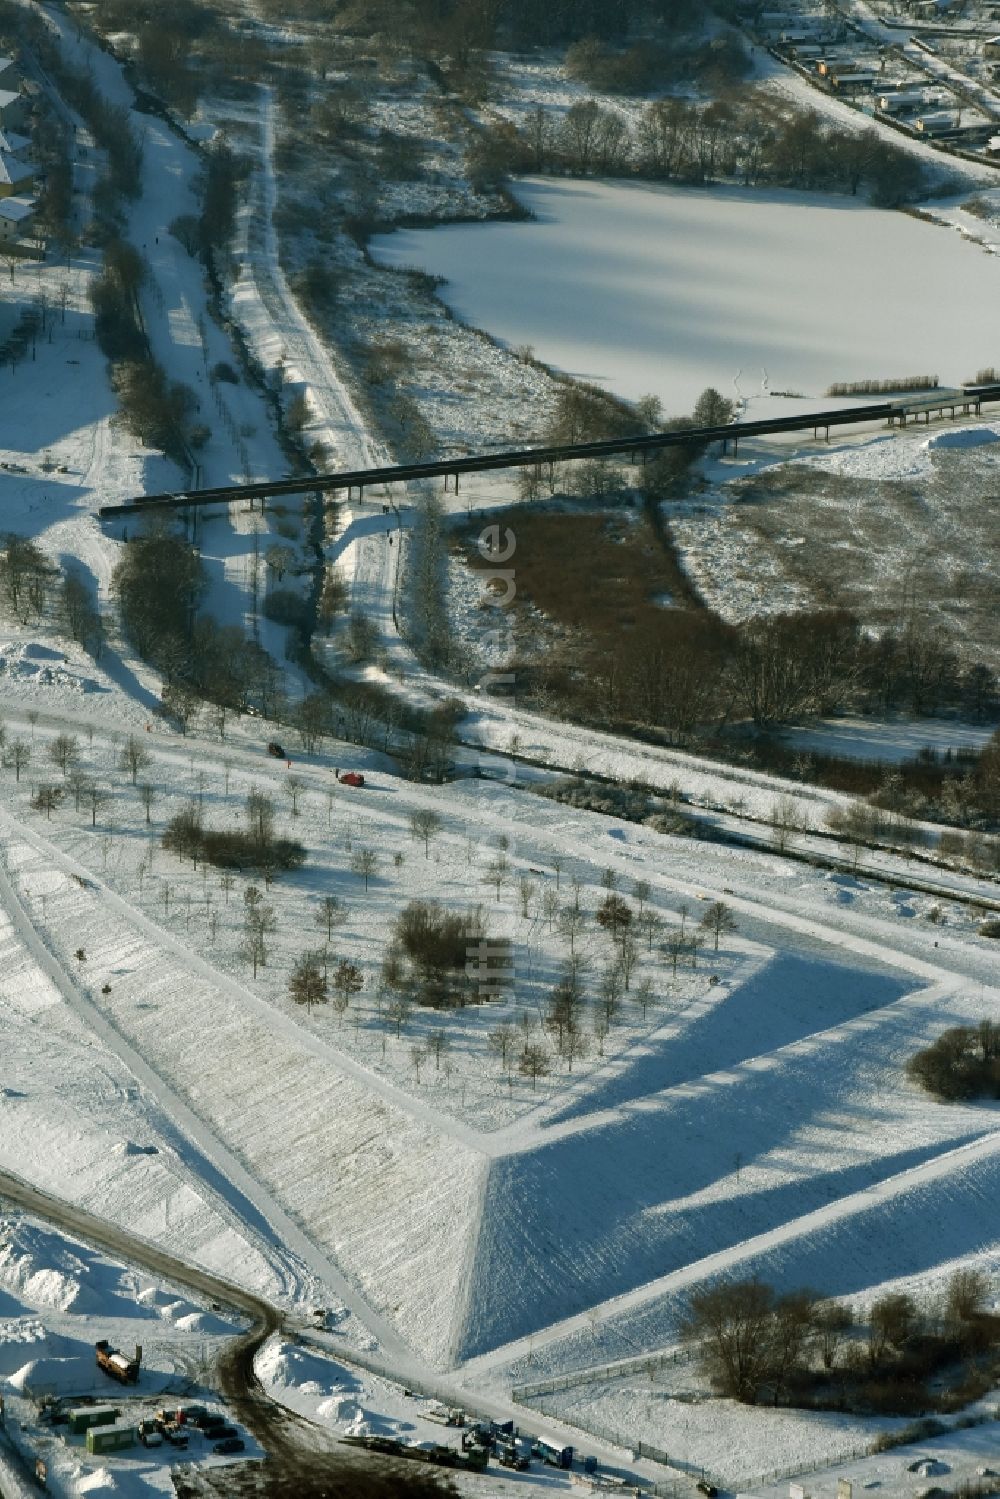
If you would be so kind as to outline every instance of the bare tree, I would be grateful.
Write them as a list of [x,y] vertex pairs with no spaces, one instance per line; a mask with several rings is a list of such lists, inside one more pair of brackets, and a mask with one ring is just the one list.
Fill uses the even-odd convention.
[[291,803],[291,809],[293,817],[299,815],[299,800],[302,794],[306,789],[306,782],[299,776],[290,773],[284,781],[284,790]]
[[363,878],[365,891],[367,894],[370,879],[376,875],[378,868],[378,856],[375,850],[367,848],[357,850],[351,860],[351,871]]
[[403,1027],[409,1019],[412,1009],[412,1002],[409,996],[402,992],[395,994],[385,1010],[385,1016],[389,1023],[395,1026],[395,1033],[398,1040]]
[[425,858],[429,858],[429,844],[431,839],[439,833],[442,827],[442,819],[435,811],[428,809],[417,809],[410,814],[410,824],[411,836],[424,840],[425,850]]
[[244,894],[245,906],[243,934],[242,956],[252,964],[255,979],[258,968],[267,964],[267,937],[277,929],[277,920],[273,907],[265,903],[256,887],[250,886]]
[[436,1071],[440,1070],[441,1059],[449,1049],[449,1042],[446,1032],[439,1028],[429,1033],[427,1040],[427,1049],[434,1058]]
[[575,951],[576,940],[586,923],[586,914],[581,907],[566,904],[559,913],[558,923],[560,934],[569,941],[571,953]]
[[53,785],[44,783],[39,785],[31,799],[30,804],[33,810],[45,812],[47,820],[51,819],[52,812],[58,809],[64,796],[63,788]]
[[336,998],[335,1006],[338,1016],[341,1020],[349,1005],[353,996],[361,991],[363,984],[363,976],[357,965],[343,958],[335,969],[333,982]]
[[638,949],[635,939],[630,931],[626,929],[619,944],[619,963],[626,992],[630,989],[632,976],[638,959]]
[[502,887],[510,876],[510,865],[505,853],[502,849],[495,858],[487,865],[484,874],[484,881],[495,886],[497,903],[500,899]]
[[420,1070],[422,1065],[426,1058],[427,1053],[425,1047],[415,1042],[410,1048],[410,1059],[415,1071],[417,1083],[420,1084]]
[[687,945],[686,939],[681,932],[674,932],[666,940],[664,948],[672,962],[672,974],[676,976],[679,957],[686,951]]
[[599,989],[602,1009],[609,1029],[619,1014],[624,986],[624,978],[619,962],[609,963],[602,976]]
[[635,1002],[641,1006],[643,1023],[646,1019],[648,1008],[656,1003],[656,996],[652,981],[647,975],[640,983],[635,993]]
[[347,912],[343,902],[333,894],[322,897],[315,915],[315,923],[326,931],[327,942],[331,941],[334,928],[340,925],[346,920]]
[[621,897],[610,892],[598,909],[596,915],[597,922],[611,937],[615,941],[620,941],[624,932],[630,927],[633,919],[633,911]]
[[145,782],[138,787],[139,794],[145,813],[145,820],[148,826],[151,822],[151,808],[156,796],[156,790],[152,784]]
[[264,934],[255,926],[251,925],[244,930],[239,950],[240,957],[246,962],[252,966],[253,977],[256,978],[258,970],[266,961],[266,948]]
[[288,985],[290,996],[295,1003],[305,1005],[310,1015],[313,1004],[325,1003],[328,998],[328,987],[321,963],[314,952],[301,955],[296,961]]
[[80,765],[75,765],[70,767],[67,777],[67,783],[72,791],[74,798],[74,809],[79,812],[82,798],[90,782],[90,777]]
[[725,1282],[694,1294],[681,1325],[681,1334],[684,1341],[695,1348],[701,1363],[713,1384],[720,1392],[746,1403],[754,1403],[770,1362],[770,1332],[774,1303],[773,1290],[760,1282],[752,1281]]
[[736,922],[731,912],[724,902],[718,901],[712,903],[706,908],[699,926],[714,935],[714,950],[718,951],[720,935],[734,932],[737,928]]
[[91,812],[92,822],[92,828],[96,828],[96,817],[99,810],[110,801],[110,792],[95,782],[90,782],[85,789],[84,796]]
[[551,1070],[551,1063],[548,1051],[543,1045],[536,1043],[528,1043],[523,1048],[519,1061],[519,1070],[522,1075],[531,1079],[533,1092],[537,1090],[537,1079],[547,1077]]
[[600,1057],[604,1057],[604,1045],[610,1026],[603,1007],[599,1007],[594,1011],[592,1019],[592,1030],[598,1045],[598,1053]]
[[542,895],[542,914],[547,922],[549,931],[552,931],[559,908],[559,899],[558,890],[546,885]]
[[60,769],[65,779],[71,766],[78,758],[78,742],[75,736],[64,733],[60,733],[54,737],[49,747],[49,758]]
[[793,796],[785,795],[776,800],[772,807],[770,819],[776,846],[779,852],[786,851],[794,834],[803,831],[803,818],[798,804]]
[[647,950],[651,953],[654,941],[658,938],[664,927],[663,919],[653,909],[646,907],[639,912],[634,921],[634,927],[639,936],[647,939]]
[[151,756],[145,744],[140,737],[131,733],[127,738],[121,752],[119,763],[121,769],[129,772],[133,785],[136,785],[139,772],[147,769],[152,762]]
[[491,1052],[499,1057],[502,1070],[507,1073],[512,1058],[517,1039],[517,1029],[509,1022],[504,1022],[490,1029],[487,1036],[488,1045]]
[[575,1025],[567,1028],[564,1033],[559,1049],[562,1056],[568,1063],[568,1072],[572,1073],[574,1060],[583,1060],[588,1056],[590,1047],[588,1038],[581,1028]]
[[853,1316],[850,1308],[834,1301],[820,1303],[814,1312],[814,1327],[817,1345],[825,1369],[830,1370],[834,1365],[838,1352],[853,1324]]

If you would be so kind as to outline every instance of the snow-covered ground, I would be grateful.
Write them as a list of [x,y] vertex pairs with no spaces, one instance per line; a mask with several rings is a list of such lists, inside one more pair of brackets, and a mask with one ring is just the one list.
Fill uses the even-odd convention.
[[[994,1013],[997,957],[967,902],[996,887],[942,872],[941,898],[908,892],[904,861],[884,855],[878,874],[833,875],[765,853],[697,843],[557,805],[511,785],[468,782],[434,788],[405,783],[383,756],[333,743],[284,767],[261,754],[270,726],[236,723],[226,744],[146,728],[158,683],[118,640],[96,664],[44,622],[3,636],[0,705],[8,735],[31,743],[30,769],[0,780],[0,1021],[5,1069],[0,1104],[0,1166],[292,1311],[324,1305],[332,1364],[287,1342],[265,1348],[259,1369],[273,1392],[336,1432],[359,1422],[424,1439],[440,1434],[391,1380],[352,1365],[351,1355],[415,1383],[446,1380],[457,1399],[503,1405],[517,1380],[671,1344],[684,1295],[709,1276],[743,1270],[862,1298],[878,1280],[936,1276],[959,1259],[995,1270],[996,1108],[932,1103],[903,1078],[905,1058],[946,1026]],[[100,357],[83,332],[93,257],[77,267],[66,321],[8,389],[1,432],[6,526],[36,536],[53,557],[81,559],[105,603],[118,545],[94,519],[99,500],[176,485],[179,475],[117,429]],[[840,225],[883,225],[900,260],[924,254],[957,297],[991,303],[995,262],[934,227],[850,207],[639,191],[647,217],[632,262],[591,264],[591,275],[614,282],[622,319],[591,317],[585,354],[566,363],[615,383],[630,342],[641,343],[631,277],[647,291],[662,274],[661,241],[681,237],[689,297],[696,220],[678,230],[678,203],[695,203],[730,235],[743,212],[769,211],[701,280],[702,303],[674,343],[648,340],[633,394],[661,387],[672,409],[684,409],[709,380],[731,391],[738,351],[707,310],[711,288],[763,263],[776,216],[798,256]],[[196,1374],[218,1329],[194,1303],[102,1267],[16,1221],[0,1254],[0,1373],[16,1375],[32,1357],[63,1358],[75,1314],[143,1345],[166,1377]],[[246,112],[256,169],[241,220],[234,311],[263,365],[308,399],[311,432],[347,463],[379,453],[344,373],[299,311],[278,262],[270,95]],[[417,1010],[396,1036],[378,989],[385,939],[400,906],[416,897],[487,909],[492,929],[515,944],[511,995],[455,1012]],[[767,817],[789,784],[556,723],[470,695],[471,729],[502,761],[514,733],[533,758],[678,789],[728,818]],[[153,264],[145,307],[159,356],[198,389],[229,345],[207,316],[201,273],[164,229],[187,206],[197,158],[152,117],[143,117],[147,158],[171,190],[143,194],[128,227]],[[305,843],[306,865],[265,892],[277,920],[266,963],[255,976],[240,955],[246,877],[229,884],[164,852],[159,840],[168,818],[196,799],[213,825],[237,824],[252,785],[275,796],[282,826]],[[654,936],[608,1036],[593,1028],[610,945],[592,921],[609,873],[629,900],[646,902],[669,933],[691,927],[711,900],[725,901],[739,928],[675,968]],[[379,512],[357,506],[331,550],[383,632],[393,672],[426,701],[447,688],[419,669],[392,630],[394,560]],[[808,394],[856,367],[820,368],[811,352],[817,327],[869,374],[885,374],[872,317],[849,338],[827,303],[806,309],[802,290],[767,371],[770,390],[808,373]],[[205,459],[213,478],[283,469],[264,401],[244,381],[207,396],[220,416]],[[576,887],[585,910],[589,1054],[567,1065],[540,1020],[568,948],[554,918]],[[365,985],[342,1019],[326,1004],[306,1014],[287,995],[294,959],[322,943],[317,902],[332,893],[347,907],[330,951],[359,965]],[[247,618],[252,518],[235,514],[207,523],[213,611],[230,622]],[[94,819],[69,796],[50,821],[29,802],[40,781],[61,782],[48,750],[55,731],[76,733],[81,763],[113,794]],[[934,309],[911,336],[949,335],[930,366],[956,378],[989,358],[987,318],[966,335]],[[829,1423],[774,1419],[745,1445],[830,1458]],[[549,1052],[547,1077],[506,1076],[487,1038],[505,1020]],[[592,1418],[627,1442],[659,1432],[657,1412],[633,1399],[624,1424],[609,1385]],[[760,388],[764,324],[778,309],[775,281],[746,293],[755,317],[743,393]],[[149,752],[150,815],[119,765],[122,731],[137,730]],[[67,46],[113,99],[129,100],[119,68],[64,27]],[[545,183],[531,191],[608,212],[611,188]],[[88,1492],[95,1477],[71,1455],[52,1484],[64,1496]],[[444,824],[427,849],[411,836],[410,816],[431,809]],[[336,788],[330,772],[352,764],[367,773],[363,794]],[[814,827],[838,797],[798,787]],[[552,289],[557,244],[523,274]],[[691,364],[698,325],[716,342],[707,365]],[[367,847],[378,867],[366,891],[351,858]],[[527,362],[520,392],[539,400],[546,378]],[[495,890],[487,867],[503,852],[511,868]],[[504,359],[486,360],[494,392],[504,388]],[[932,346],[884,344],[907,363]],[[425,1047],[442,1029],[447,1040],[437,1066]],[[473,432],[501,430],[497,405]],[[126,1489],[145,1476],[116,1459]],[[739,1439],[719,1418],[716,1446]],[[529,243],[550,225],[512,228]],[[442,313],[434,350],[451,349]]]
[[447,281],[441,293],[458,315],[515,346],[531,344],[540,358],[573,375],[599,382],[628,399],[656,393],[669,414],[689,413],[700,391],[711,384],[727,395],[789,391],[806,396],[819,408],[831,383],[927,372],[957,383],[988,362],[995,345],[996,325],[981,312],[997,304],[1000,269],[989,255],[904,214],[873,209],[844,198],[734,188],[705,190],[615,182],[528,179],[517,192],[536,219],[533,223],[468,225],[398,232],[373,242],[376,256],[395,265],[414,265]]
[[904,718],[879,722],[847,716],[815,722],[807,726],[789,728],[783,735],[787,742],[798,748],[855,759],[899,762],[916,759],[923,750],[941,757],[963,750],[978,751],[992,737],[995,727],[945,721],[939,723]]

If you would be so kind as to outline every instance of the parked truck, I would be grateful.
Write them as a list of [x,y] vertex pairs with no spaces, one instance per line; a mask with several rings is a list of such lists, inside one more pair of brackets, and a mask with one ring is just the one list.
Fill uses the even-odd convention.
[[138,1380],[140,1363],[138,1355],[135,1359],[130,1359],[119,1350],[114,1348],[106,1339],[96,1342],[95,1348],[97,1364],[106,1374],[123,1384],[135,1384]]

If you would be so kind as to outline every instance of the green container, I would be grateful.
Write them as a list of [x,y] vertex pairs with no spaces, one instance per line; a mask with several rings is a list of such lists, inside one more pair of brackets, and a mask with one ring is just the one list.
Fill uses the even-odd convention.
[[74,1434],[81,1434],[91,1427],[111,1425],[121,1416],[121,1409],[109,1407],[83,1407],[70,1410],[68,1414],[68,1430]]
[[96,1455],[134,1446],[137,1439],[137,1429],[133,1426],[103,1426],[89,1428],[86,1433],[86,1446],[88,1453]]

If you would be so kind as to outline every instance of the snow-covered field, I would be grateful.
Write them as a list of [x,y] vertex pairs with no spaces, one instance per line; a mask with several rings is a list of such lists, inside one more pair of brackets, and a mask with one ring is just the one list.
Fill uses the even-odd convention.
[[[958,1261],[996,1270],[997,1108],[933,1103],[904,1080],[905,1058],[947,1026],[995,1013],[997,958],[969,901],[997,895],[988,883],[939,871],[941,897],[910,893],[904,861],[891,855],[849,877],[721,843],[702,844],[565,807],[504,783],[408,784],[384,756],[334,742],[286,767],[261,753],[271,726],[244,719],[222,744],[199,727],[186,739],[150,715],[160,683],[116,635],[98,663],[64,640],[50,617],[27,630],[10,623],[0,643],[0,707],[7,737],[31,744],[29,768],[0,777],[0,1166],[294,1312],[325,1306],[330,1361],[286,1341],[264,1349],[259,1371],[273,1393],[328,1428],[440,1435],[400,1387],[351,1359],[502,1409],[517,1381],[670,1345],[689,1289],[716,1275],[747,1272],[864,1299],[882,1281],[933,1280]],[[816,398],[829,380],[924,366],[956,379],[991,357],[993,291],[996,263],[943,229],[842,204],[548,183],[529,186],[543,223],[482,229],[484,281],[508,264],[535,289],[500,335],[630,395],[658,390],[670,410],[686,410],[705,383],[751,395],[764,384]],[[7,388],[0,442],[5,528],[35,536],[53,559],[77,559],[105,606],[119,544],[95,519],[99,501],[177,484],[179,474],[122,433],[87,321],[87,288],[98,261],[85,253],[73,272],[67,319]],[[12,1214],[0,1247],[0,1371],[10,1408],[30,1419],[19,1372],[33,1359],[83,1358],[96,1318],[111,1337],[141,1342],[164,1379],[195,1378],[225,1331],[206,1310]],[[152,261],[144,307],[158,355],[219,414],[204,458],[211,478],[282,471],[266,403],[246,381],[207,392],[206,370],[233,351],[209,316],[200,269],[165,232],[167,219],[189,207],[197,156],[152,116],[142,116],[147,160],[157,181],[132,208],[128,230]],[[341,369],[301,314],[278,262],[271,98],[264,90],[244,121],[256,167],[240,222],[232,309],[263,365],[308,399],[310,431],[346,463],[381,453]],[[724,819],[768,818],[776,798],[795,791],[815,828],[836,796],[561,724],[470,695],[469,730],[502,761],[513,734],[545,766],[574,764],[680,791]],[[416,898],[483,907],[514,949],[513,988],[503,999],[446,1012],[417,1009],[395,1032],[378,985],[386,938],[400,907]],[[238,825],[251,786],[273,795],[282,829],[303,839],[307,863],[264,892],[277,926],[256,975],[240,953],[247,876],[226,881],[162,850],[166,820],[195,800],[212,826]],[[391,628],[392,553],[379,515],[357,508],[330,550],[379,624],[394,673],[425,702],[448,689],[418,667]],[[828,1419],[748,1416],[714,1415],[689,1441],[689,1460],[718,1468],[720,1445],[829,1458],[843,1451]],[[599,989],[611,946],[593,919],[609,881],[661,919],[606,1036]],[[328,1003],[304,1013],[287,993],[295,958],[324,944],[317,906],[329,894],[346,906],[329,951],[358,965],[364,986],[341,1018]],[[249,618],[254,518],[234,512],[205,526],[211,610],[230,623]],[[558,1056],[543,1011],[570,950],[556,916],[579,895],[589,1055]],[[591,1419],[620,1443],[674,1438],[669,1403],[610,1385],[593,1392]],[[56,731],[77,735],[79,762],[111,795],[93,817],[68,794],[50,820],[29,801],[41,781],[63,783],[48,751]],[[491,411],[470,430],[441,382],[429,389],[454,440],[502,430],[505,362],[484,357]],[[662,937],[693,927],[712,900],[727,904],[738,928],[674,967]],[[547,1052],[548,1075],[505,1074],[488,1037],[504,1021]],[[73,62],[90,68],[110,99],[129,100],[119,67],[55,17]],[[149,813],[120,764],[123,732],[138,732],[148,755]],[[75,1451],[52,1465],[59,1499],[88,1492],[96,1480]],[[843,272],[841,308],[798,275],[821,242],[825,273]],[[443,822],[427,849],[411,834],[411,815],[432,810]],[[332,770],[363,768],[364,793],[335,787]],[[586,338],[547,348],[542,317],[561,339],[575,316]],[[524,363],[523,401],[540,399],[545,377]],[[148,1481],[129,1457],[114,1465],[126,1490]],[[377,870],[366,889],[351,860],[370,848]],[[502,852],[509,868],[497,889],[488,870]],[[442,313],[434,356],[453,348]],[[281,631],[261,635],[280,658]]]
[[535,223],[448,226],[431,230],[404,230],[374,241],[376,256],[393,265],[413,265],[447,280],[441,294],[459,316],[515,346],[532,345],[539,358],[633,400],[651,391],[670,415],[688,414],[702,389],[712,384],[726,395],[786,391],[807,396],[822,408],[824,391],[831,382],[930,372],[947,384],[960,381],[991,360],[997,325],[986,309],[997,306],[1000,266],[981,249],[904,214],[873,209],[847,199],[742,189],[698,190],[615,182],[528,179],[517,190]]

